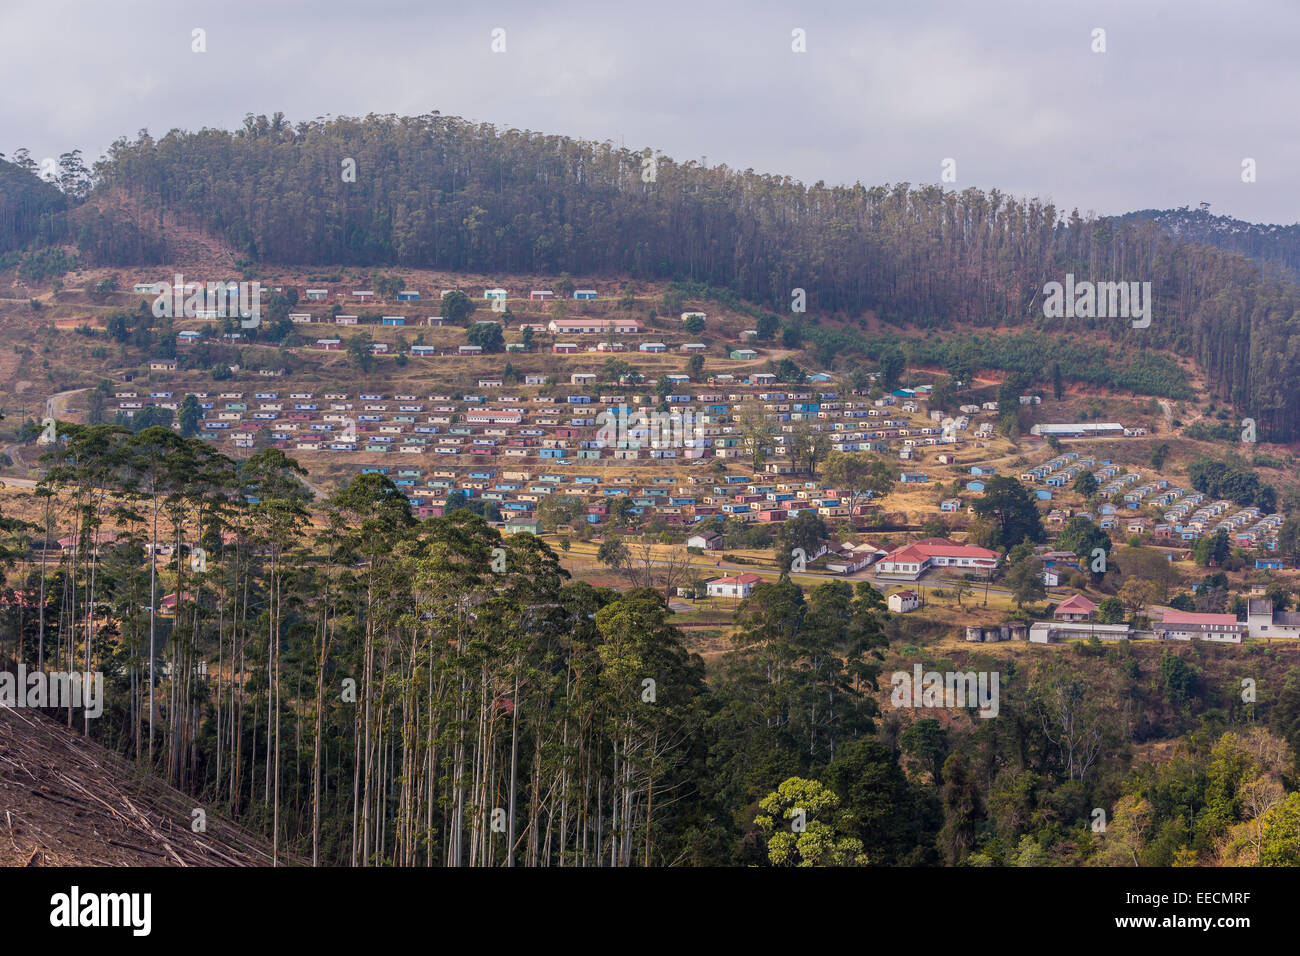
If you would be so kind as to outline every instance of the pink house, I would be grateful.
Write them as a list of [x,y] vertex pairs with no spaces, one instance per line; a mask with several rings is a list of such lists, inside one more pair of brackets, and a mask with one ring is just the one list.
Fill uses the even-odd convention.
[[1061,621],[1084,621],[1089,620],[1096,609],[1097,605],[1082,595],[1076,594],[1057,606],[1053,615],[1054,619]]

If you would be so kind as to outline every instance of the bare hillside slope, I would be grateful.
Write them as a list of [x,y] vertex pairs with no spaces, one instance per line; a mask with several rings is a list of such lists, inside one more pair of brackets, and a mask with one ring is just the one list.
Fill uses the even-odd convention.
[[192,833],[190,823],[196,800],[147,776],[121,758],[36,711],[0,708],[0,866],[248,866],[271,865],[270,846],[209,811],[204,833]]

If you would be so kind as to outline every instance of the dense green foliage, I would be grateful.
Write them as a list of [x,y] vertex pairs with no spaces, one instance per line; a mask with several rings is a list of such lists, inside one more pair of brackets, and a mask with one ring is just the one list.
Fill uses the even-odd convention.
[[1262,482],[1250,468],[1235,460],[1198,459],[1190,464],[1188,469],[1189,481],[1196,490],[1216,498],[1227,499],[1241,505],[1257,505],[1264,513],[1271,513],[1276,510],[1277,498],[1276,491],[1272,486]]
[[0,157],[0,254],[19,249],[32,242],[50,243],[63,239],[65,226],[58,215],[68,207],[68,201],[55,185],[43,181],[30,169],[24,169]]
[[994,476],[987,481],[984,494],[974,502],[975,515],[991,521],[994,533],[990,543],[1004,550],[1008,550],[1025,542],[1038,542],[1044,540],[1045,536],[1040,515],[1033,498],[1018,480],[1009,476]]

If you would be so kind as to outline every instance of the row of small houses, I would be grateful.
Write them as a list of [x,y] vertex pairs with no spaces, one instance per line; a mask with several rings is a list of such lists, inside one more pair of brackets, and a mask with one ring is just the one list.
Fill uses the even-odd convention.
[[[537,333],[547,332],[554,335],[640,335],[643,331],[640,321],[634,319],[606,317],[555,318],[546,323],[521,323],[518,327],[521,332],[527,330]],[[386,327],[445,327],[450,320],[440,315],[413,316],[409,315],[382,315],[372,320],[357,314],[316,315],[309,312],[294,312],[287,315],[293,324],[332,324],[342,326],[354,326],[371,324]],[[181,333],[184,341],[195,341],[203,336],[198,330]],[[479,319],[474,324],[497,323],[492,319]],[[757,336],[756,330],[746,330],[745,337]],[[758,354],[752,350],[745,350],[753,356]],[[685,315],[703,315],[703,313],[685,313]]]
[[1240,644],[1246,637],[1260,639],[1300,639],[1300,613],[1275,610],[1272,600],[1265,598],[1248,599],[1246,621],[1240,621],[1232,614],[1199,613],[1157,609],[1161,619],[1152,622],[1147,630],[1139,630],[1128,624],[1104,624],[1093,621],[1097,605],[1082,595],[1076,594],[1056,607],[1051,621],[1011,622],[993,626],[971,625],[965,629],[965,640],[975,642],[1018,640],[1047,644],[1068,640],[1092,639],[1113,640],[1149,639],[1184,642],[1201,641],[1223,644]]
[[[671,525],[689,526],[707,517],[728,517],[746,521],[778,522],[808,511],[826,518],[849,517],[851,508],[835,489],[820,486],[818,482],[762,482],[750,476],[729,476],[749,483],[741,487],[721,483],[701,488],[690,485],[688,479],[659,475],[672,483],[659,484],[625,475],[535,474],[530,471],[503,471],[499,479],[491,469],[469,469],[466,473],[451,468],[435,470],[431,475],[414,475],[414,469],[395,469],[394,483],[405,491],[419,517],[442,516],[448,495],[456,493],[496,504],[504,515],[523,520],[534,512],[538,501],[555,494],[583,500],[582,518],[593,525],[607,521],[617,499],[627,499],[626,513],[636,517],[658,516]],[[827,570],[852,572],[868,565],[871,560],[853,560],[842,570],[829,565],[850,557],[847,552],[836,555],[813,555],[810,560],[825,558]],[[714,551],[722,545],[720,536],[700,531],[688,541],[688,546]],[[851,509],[860,514],[867,510],[864,504]],[[371,466],[362,471],[387,471]]]
[[[650,413],[647,425],[610,440],[598,435],[591,407],[629,404],[645,414],[652,406],[655,396],[587,393],[559,396],[436,394],[427,397],[370,395],[328,394],[317,400],[309,393],[290,393],[287,402],[276,392],[257,392],[249,402],[241,392],[194,393],[202,412],[201,430],[215,439],[228,432],[238,447],[249,447],[254,433],[265,430],[273,441],[307,450],[356,451],[364,433],[406,437],[376,439],[364,450],[385,451],[398,445],[420,451],[427,446],[443,453],[550,459],[739,458],[743,443],[734,420],[737,403],[758,403],[776,426],[772,450],[779,459],[774,473],[791,473],[789,435],[794,422],[807,421],[831,434],[833,447],[845,451],[867,441],[881,447],[889,440],[936,429],[911,427],[906,419],[870,421],[883,413],[868,402],[841,401],[838,393],[769,391],[713,393],[689,387],[685,376],[675,376],[683,391],[666,396],[669,407],[695,404],[688,417],[684,412]],[[162,389],[143,395],[132,390],[118,393],[119,411],[129,417],[150,404],[177,410],[184,396]],[[746,383],[748,388],[765,389],[775,383],[759,372]],[[480,378],[480,389],[506,389],[501,378]],[[573,373],[572,384],[591,386],[594,373]],[[716,376],[710,387],[736,386],[733,376]],[[524,387],[543,386],[545,375],[525,375]],[[359,434],[349,442],[336,438],[350,426]],[[165,371],[173,360],[157,360],[150,367]],[[660,441],[656,430],[666,427],[673,440]]]
[[[372,290],[357,290],[332,292],[330,288],[304,288],[299,298],[315,302],[329,301],[332,293],[337,300],[350,298],[356,302],[365,303],[383,299]],[[509,290],[495,286],[484,290],[482,298],[487,301],[506,301],[509,297]],[[397,302],[422,302],[422,291],[413,289],[403,289],[394,294]],[[134,294],[157,294],[166,283],[135,283],[133,287]],[[600,297],[596,289],[574,289],[572,299],[580,301],[594,301]],[[549,301],[555,298],[554,290],[531,290],[528,297],[532,301]],[[441,290],[440,298],[445,298],[458,290]],[[283,287],[274,287],[275,292],[284,292]]]
[[[420,344],[406,346],[406,353],[416,357],[473,356],[485,354],[482,346],[466,343],[458,345],[438,345]],[[550,347],[552,354],[623,353],[631,351],[626,343],[603,341],[589,345],[573,342],[553,342]],[[324,351],[342,351],[345,346],[341,337],[326,336],[315,339],[308,347]],[[637,345],[636,352],[643,354],[665,354],[674,347],[662,341],[646,341]],[[205,334],[192,330],[186,330],[177,334],[178,346],[189,347],[202,341]],[[678,352],[687,355],[707,353],[709,347],[706,343],[686,342],[675,347]],[[732,359],[740,361],[757,358],[758,353],[751,349],[736,349],[729,354]],[[212,337],[228,344],[236,343],[244,338],[243,333],[231,332]],[[373,354],[387,354],[394,350],[385,342],[372,342],[369,347]],[[521,342],[511,342],[504,345],[505,352],[528,352],[532,349]],[[356,316],[338,316],[340,325],[355,324]],[[384,326],[401,326],[405,324],[401,319],[391,320],[386,317],[383,322]],[[775,376],[770,376],[770,381],[776,381]]]
[[[517,395],[501,396],[490,405],[486,395],[348,393],[260,392],[249,395],[233,392],[194,393],[202,411],[201,432],[205,437],[231,436],[237,447],[252,447],[256,433],[265,429],[273,442],[297,451],[431,452],[452,455],[524,457],[566,465],[573,459],[661,457],[710,453],[720,457],[739,457],[738,439],[729,434],[699,440],[718,447],[693,449],[657,449],[631,429],[628,440],[608,443],[591,437],[596,420],[582,411],[590,396],[568,396],[580,405],[552,396],[536,396],[532,403]],[[625,489],[619,476],[551,474],[524,488],[534,473],[516,466],[469,468],[463,466],[438,469],[428,477],[423,467],[374,468],[384,473],[392,472],[423,514],[435,514],[447,495],[456,491],[498,502],[503,511],[530,514],[542,496],[554,493],[591,494],[601,484],[610,484],[605,496],[634,494],[634,513],[661,512],[672,522],[712,514],[774,522],[809,507],[828,517],[847,515],[850,509],[841,495],[814,482],[759,483],[748,478],[749,487],[739,489],[717,478],[706,495],[693,487]],[[836,393],[759,393],[755,395],[699,395],[718,423],[726,420],[729,399],[786,401],[765,403],[782,408],[790,397],[832,400]],[[148,393],[119,391],[119,409],[128,416],[150,404],[177,410],[184,395],[159,389]],[[643,401],[646,396],[600,395],[603,404]],[[775,460],[765,467],[770,475],[792,472],[794,466]],[[603,503],[588,508],[588,521],[603,521],[608,506]],[[780,443],[775,450],[789,459],[788,449]],[[484,379],[479,384],[500,386],[500,380]],[[731,428],[713,423],[707,429]]]
[[[589,459],[740,457],[743,451],[733,420],[736,403],[757,401],[782,430],[795,421],[810,420],[814,428],[830,431],[834,450],[883,449],[890,440],[931,444],[954,439],[935,432],[967,424],[967,420],[948,421],[942,426],[918,426],[908,420],[886,418],[895,397],[856,401],[833,392],[822,392],[692,393],[683,376],[676,376],[684,391],[666,397],[670,407],[694,401],[702,406],[677,447],[662,447],[648,429],[632,429],[614,442],[590,435],[597,422],[583,410],[595,404],[648,406],[651,396],[616,394],[524,397],[515,395],[467,395],[433,394],[426,405],[414,395],[394,395],[392,408],[383,394],[360,394],[355,404],[347,393],[327,393],[320,402],[307,392],[290,393],[286,404],[275,391],[256,393],[252,404],[240,392],[196,393],[203,413],[202,432],[213,439],[229,434],[237,447],[252,447],[255,433],[266,429],[272,441],[297,450],[420,454],[428,450],[443,454],[550,460],[559,465]],[[171,392],[155,391],[146,399],[134,392],[119,392],[119,408],[128,416],[150,403],[178,409],[180,400]],[[724,513],[750,520],[781,520],[780,510],[751,501],[728,502]],[[792,474],[786,435],[778,432],[773,441],[776,459],[767,466],[768,474]],[[929,482],[926,473],[902,472],[901,483]],[[750,387],[771,387],[771,377],[758,373],[750,377]],[[478,380],[482,389],[504,389],[504,381],[491,377]],[[572,373],[572,384],[593,385],[594,373]],[[547,376],[526,375],[525,387],[544,385]],[[733,375],[718,375],[712,386],[735,385]],[[992,474],[991,467],[971,466],[972,476]],[[961,502],[948,498],[940,508],[955,511]],[[983,481],[971,480],[966,490],[982,492]],[[565,410],[582,416],[564,418]]]
[[[518,327],[521,332],[526,329],[535,333],[546,332],[555,335],[605,335],[609,334],[632,335],[642,334],[641,322],[633,319],[594,318],[553,319],[548,323],[522,323]],[[438,315],[415,316],[401,315],[382,315],[370,320],[356,314],[315,315],[311,313],[289,313],[288,317],[293,324],[332,324],[342,326],[377,325],[383,327],[445,327],[450,323],[446,317]],[[480,319],[471,324],[501,324],[495,319]],[[193,330],[186,335],[192,341],[201,337],[202,333]]]
[[[332,291],[328,288],[309,288],[304,290],[302,297],[309,301],[327,301]],[[509,290],[499,287],[484,289],[482,299],[486,301],[506,301],[510,296]],[[600,297],[596,289],[575,289],[572,294],[573,300],[586,301],[594,301]],[[396,293],[396,301],[411,302],[421,301],[422,295],[419,290],[404,289]],[[532,301],[549,301],[555,298],[554,290],[530,290],[528,298]],[[372,301],[375,297],[373,290],[352,290],[350,294],[351,298],[358,301]],[[441,299],[460,290],[441,290]],[[346,298],[349,293],[335,292],[335,297]]]
[[[645,434],[630,429],[627,439],[611,443],[582,437],[596,422],[587,418],[553,418],[531,413],[527,406],[488,407],[486,395],[428,395],[429,406],[414,394],[388,395],[362,392],[354,402],[348,393],[326,393],[321,401],[309,392],[290,392],[286,403],[278,392],[256,392],[251,403],[239,391],[196,394],[203,412],[202,432],[208,437],[231,434],[237,447],[252,447],[255,432],[266,429],[273,440],[299,451],[393,452],[485,456],[496,454],[515,459],[530,457],[571,465],[573,459],[668,457],[739,457],[739,439],[725,434],[729,408],[725,405],[706,405],[698,427],[713,436],[684,441],[699,447],[659,449]],[[632,514],[661,511],[670,522],[693,520],[701,515],[718,514],[748,521],[781,521],[807,507],[829,517],[850,516],[851,510],[861,514],[871,506],[860,504],[853,510],[834,489],[820,489],[814,482],[777,487],[757,486],[745,493],[708,495],[697,510],[695,496],[680,495],[663,509],[662,494],[642,489]],[[700,402],[759,400],[770,415],[796,420],[817,407],[820,418],[841,410],[852,413],[854,402],[838,402],[839,394],[785,392],[695,396]],[[455,471],[430,482],[432,499],[417,494],[414,504],[427,514],[438,513],[438,497],[458,490],[471,496],[482,489],[474,479],[462,485],[452,483]],[[507,493],[515,488],[495,488],[489,496],[508,510],[530,514],[539,495],[566,491],[563,487],[534,488],[516,502]],[[136,392],[120,392],[120,407],[128,416],[146,404]],[[148,395],[148,402],[176,409],[180,401],[172,392],[156,391]],[[795,469],[785,461],[768,462],[767,474],[789,474]],[[897,437],[906,421],[884,420],[891,428],[875,434],[879,437]],[[401,469],[404,485],[414,486],[421,469]],[[606,508],[594,505],[587,513],[593,524],[604,519]],[[630,400],[628,395],[600,395],[601,403],[612,404]],[[925,474],[903,472],[900,482],[927,481]],[[590,405],[591,396],[569,396],[565,404]],[[777,435],[775,453],[788,456],[784,435]],[[558,398],[539,395],[532,401],[555,406]],[[524,402],[521,396],[500,396],[496,403]],[[501,387],[500,379],[483,379],[479,386]],[[985,466],[971,466],[972,475],[992,471]],[[528,376],[524,384],[540,384],[542,376]],[[645,402],[646,396],[630,396],[634,403]],[[849,426],[833,423],[833,430]],[[668,398],[690,399],[688,394]],[[866,414],[879,414],[874,406]]]
[[[1280,514],[1263,515],[1258,507],[1250,506],[1229,514],[1235,506],[1227,500],[1207,502],[1205,494],[1185,490],[1162,478],[1147,479],[1137,470],[1120,474],[1120,467],[1109,460],[1100,460],[1074,452],[1066,452],[1020,475],[1021,481],[1053,487],[1070,487],[1083,471],[1090,471],[1098,483],[1098,496],[1104,498],[1121,495],[1122,507],[1108,501],[1098,506],[1096,513],[1061,509],[1050,511],[1046,518],[1047,524],[1062,524],[1076,513],[1097,523],[1104,530],[1119,533],[1150,535],[1158,539],[1192,542],[1224,530],[1235,546],[1276,550],[1276,536],[1283,519]],[[1135,511],[1144,507],[1164,508],[1162,522],[1139,516],[1124,518],[1123,510]],[[1040,500],[1051,500],[1051,494],[1039,489],[1035,493]],[[974,487],[968,483],[968,490],[982,490],[982,484]]]
[[[596,435],[597,420],[588,411],[594,404],[648,407],[649,395],[501,396],[433,394],[424,399],[414,395],[326,393],[321,400],[306,392],[290,392],[286,402],[278,392],[258,392],[250,403],[242,392],[196,393],[203,415],[200,433],[214,441],[228,436],[237,448],[253,448],[256,434],[264,430],[275,444],[297,451],[314,451],[487,456],[568,464],[590,460],[741,458],[745,451],[733,421],[735,404],[757,401],[782,430],[803,419],[830,432],[835,450],[885,449],[889,441],[941,442],[933,428],[887,417],[870,427],[857,425],[858,419],[834,421],[834,416],[862,416],[867,422],[889,412],[877,402],[841,400],[835,392],[692,393],[683,382],[683,392],[667,396],[670,407],[694,401],[700,406],[689,430],[680,430],[666,448],[650,425],[630,429],[613,441]],[[1215,501],[1185,520],[1153,526],[1147,518],[1120,519],[1115,504],[1102,504],[1097,515],[1081,511],[1105,530],[1188,541],[1225,527],[1236,546],[1275,550],[1280,515],[1262,516],[1251,507],[1213,522],[1230,505]],[[786,518],[780,498],[774,505],[759,497],[722,502],[720,513],[745,520],[772,521]],[[169,391],[153,391],[146,397],[126,390],[118,394],[120,410],[129,417],[150,403],[177,410],[181,398]],[[777,431],[767,472],[778,475],[794,473],[786,433]],[[979,494],[990,467],[975,465],[966,489]],[[828,495],[816,506],[832,517],[847,513],[847,507]],[[927,483],[930,479],[924,472],[901,472],[900,483]],[[1063,524],[1071,512],[1055,509],[1047,514],[1046,524]],[[478,385],[485,389],[505,388],[500,378],[483,378]],[[962,507],[959,498],[943,500],[940,510],[951,513]],[[546,376],[527,375],[524,386],[544,385]],[[573,373],[573,384],[590,384],[591,373]],[[1189,495],[1179,503],[1200,503],[1200,495]],[[1048,489],[1036,489],[1036,496],[1050,500]],[[671,432],[674,421],[671,412],[665,420]]]

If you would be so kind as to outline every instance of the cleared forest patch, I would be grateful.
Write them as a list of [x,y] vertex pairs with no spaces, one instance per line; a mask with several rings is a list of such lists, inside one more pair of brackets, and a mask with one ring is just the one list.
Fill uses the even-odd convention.
[[[196,800],[148,776],[120,758],[41,713],[0,707],[0,866],[260,866],[272,864],[270,846],[207,810],[205,833],[191,830],[192,812],[200,808]],[[281,854],[281,863],[299,863]]]

